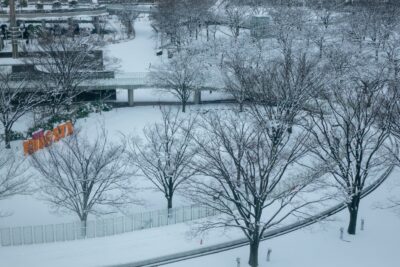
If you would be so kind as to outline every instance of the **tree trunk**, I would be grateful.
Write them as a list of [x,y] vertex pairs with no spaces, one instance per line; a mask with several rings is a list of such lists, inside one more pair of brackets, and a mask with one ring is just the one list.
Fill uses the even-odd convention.
[[50,115],[55,116],[57,114],[57,110],[56,105],[57,107],[56,101],[53,99],[50,105],[51,105],[51,110],[52,114]]
[[357,219],[359,207],[360,197],[359,195],[355,195],[357,196],[353,196],[353,197],[350,204],[349,203],[348,208],[350,215],[350,219],[348,227],[348,234],[353,235],[357,234],[356,233]]
[[171,217],[172,213],[173,202],[173,196],[174,192],[173,185],[174,185],[172,181],[172,177],[169,177],[168,186],[168,193],[165,195],[167,199],[168,217]]
[[11,137],[10,139],[10,131],[6,126],[4,129],[4,135],[5,147],[6,149],[10,149],[11,148],[10,141]]
[[84,215],[81,219],[81,236],[82,238],[86,238],[87,232],[87,215]]
[[185,113],[186,111],[186,101],[182,101],[182,112]]
[[320,40],[319,51],[319,58],[321,59],[323,56],[323,51],[324,47],[323,44],[323,40]]
[[251,242],[250,243],[250,251],[249,262],[248,262],[251,267],[258,267],[258,258],[259,242],[258,237],[257,239]]
[[173,197],[171,196],[167,198],[167,202],[168,204],[167,203],[168,210],[172,209],[173,205]]

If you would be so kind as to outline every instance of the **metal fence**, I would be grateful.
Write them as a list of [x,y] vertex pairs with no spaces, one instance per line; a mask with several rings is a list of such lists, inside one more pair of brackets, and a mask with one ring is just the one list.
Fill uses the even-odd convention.
[[86,228],[86,238],[84,235],[84,228],[80,222],[31,226],[0,228],[0,242],[1,246],[11,246],[46,243],[66,241],[108,236],[150,228],[158,227],[195,220],[211,216],[217,215],[217,211],[208,207],[202,206],[196,206],[192,205],[170,209],[170,213],[168,210],[161,210],[139,213],[128,216],[115,217],[96,220],[88,220]]

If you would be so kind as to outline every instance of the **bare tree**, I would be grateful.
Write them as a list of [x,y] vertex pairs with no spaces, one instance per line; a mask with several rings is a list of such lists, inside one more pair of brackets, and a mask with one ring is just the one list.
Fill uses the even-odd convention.
[[117,208],[131,201],[130,194],[131,187],[128,172],[124,155],[125,151],[124,145],[110,143],[104,129],[92,142],[82,135],[77,133],[38,153],[32,155],[31,163],[40,175],[39,184],[44,200],[51,204],[56,210],[61,210],[75,213],[79,218],[82,223],[82,236],[86,236],[86,223],[89,214],[103,214],[109,212],[110,208]]
[[193,178],[186,191],[191,198],[196,202],[221,212],[222,216],[212,218],[202,223],[199,230],[206,230],[216,228],[237,228],[241,230],[250,242],[249,266],[258,267],[258,250],[260,241],[267,230],[279,226],[283,223],[297,218],[310,216],[310,212],[307,208],[321,203],[326,198],[314,192],[321,186],[317,184],[322,173],[320,169],[315,166],[306,167],[299,164],[307,153],[306,143],[309,136],[307,132],[299,129],[296,134],[292,134],[287,131],[276,131],[277,128],[286,128],[285,124],[278,121],[268,126],[255,121],[250,114],[243,112],[238,114],[230,113],[207,115],[201,124],[201,129],[196,135],[199,153],[195,161],[196,168],[204,177]]
[[[389,138],[389,142],[385,143],[386,154],[381,156],[385,158],[387,164],[393,164],[393,166],[400,167],[399,142],[399,125],[398,120],[400,115],[399,110],[398,104],[396,104],[392,115],[392,119],[391,132],[392,136]],[[384,209],[388,209],[392,210],[400,215],[400,198],[397,190],[393,193],[390,189],[386,196],[386,201],[378,202],[376,206],[378,208]],[[395,181],[390,183],[391,188],[395,189],[400,188],[400,181],[397,176]]]
[[0,159],[0,200],[6,199],[15,195],[28,193],[29,189],[29,183],[28,179],[29,177],[26,172],[27,168],[25,164],[24,159],[18,156],[15,151],[9,150],[5,151],[2,148]]
[[100,16],[97,25],[99,34],[101,39],[104,39],[104,35],[107,33],[107,29],[109,21],[108,20],[106,16]]
[[388,98],[385,76],[381,71],[369,71],[363,70],[362,73],[349,74],[330,84],[324,98],[315,98],[315,107],[319,108],[310,114],[313,124],[310,130],[315,144],[313,151],[314,155],[326,165],[334,181],[334,186],[338,188],[347,203],[350,218],[347,233],[354,235],[356,231],[357,217],[363,189],[376,178],[385,166],[387,152],[383,147],[390,133],[390,116],[391,102]]
[[198,39],[199,31],[204,24],[206,24],[210,14],[209,10],[215,2],[214,0],[206,0],[202,1],[190,0],[186,0],[184,1],[180,1],[181,5],[181,12],[182,24],[186,26],[189,37],[195,36],[196,40]]
[[0,121],[4,129],[4,137],[5,147],[9,149],[12,146],[10,145],[11,139],[12,127],[16,121],[29,112],[40,103],[42,102],[42,98],[38,95],[38,90],[34,82],[30,83],[30,87],[27,89],[27,83],[23,80],[13,79],[11,74],[4,73],[0,73]]
[[185,15],[183,11],[183,1],[177,0],[167,0],[163,1],[159,1],[156,12],[152,14],[152,18],[154,22],[154,26],[162,33],[166,35],[170,40],[171,45],[176,46],[178,51],[183,44],[186,38],[187,33],[183,26],[184,24]]
[[239,105],[239,111],[242,112],[244,107],[245,101],[249,99],[251,93],[254,89],[257,77],[264,74],[260,69],[260,65],[262,61],[262,57],[260,49],[253,44],[248,44],[248,41],[242,42],[238,41],[232,51],[229,51],[223,63],[222,72],[224,78],[225,88],[228,93],[233,96],[236,101]]
[[117,15],[121,21],[124,26],[125,27],[128,38],[132,37],[135,38],[136,34],[134,27],[134,23],[137,18],[139,15],[139,13],[133,11],[125,10],[121,10],[123,11],[119,11]]
[[359,53],[362,53],[364,48],[364,44],[368,34],[368,25],[369,13],[364,9],[357,9],[348,17],[347,22],[344,27],[343,31],[348,39],[351,43],[355,43],[358,47]]
[[303,114],[304,115],[303,111],[312,109],[311,100],[320,94],[320,88],[322,81],[323,73],[320,69],[319,62],[302,53],[294,55],[289,48],[284,56],[271,62],[261,63],[259,68],[254,70],[253,81],[255,85],[250,92],[250,96],[253,104],[250,106],[252,114],[261,122],[267,124],[271,121],[278,121],[286,123],[288,131],[291,131],[292,127],[296,122],[296,117]]
[[[389,38],[385,51],[385,60],[388,71],[388,77],[389,87],[388,97],[390,97],[394,104],[390,118],[391,118],[391,141],[388,145],[388,149],[391,153],[389,154],[390,158],[388,160],[393,162],[396,166],[400,166],[399,146],[400,136],[400,90],[399,92],[400,84],[400,79],[399,75],[400,71],[400,40],[398,36],[393,36]],[[398,212],[400,212],[400,197],[397,195],[390,195],[388,198],[388,203],[380,206],[383,208],[388,208],[393,209]],[[396,186],[400,186],[399,182],[397,180]]]
[[293,44],[296,39],[302,39],[302,31],[305,25],[306,17],[304,10],[298,8],[294,8],[289,6],[290,7],[279,7],[275,8],[270,14],[272,18],[273,25],[272,29],[272,33],[277,41],[280,49],[283,54],[290,53],[293,48]]
[[398,16],[399,10],[393,5],[390,9],[386,6],[379,6],[368,10],[369,18],[368,16],[367,33],[367,37],[369,37],[370,42],[375,52],[375,60],[378,61],[379,59],[379,54],[383,47],[385,47],[388,40],[395,32],[396,27],[398,24]]
[[179,110],[166,109],[162,108],[162,122],[153,124],[143,130],[145,142],[143,145],[136,142],[131,142],[131,161],[153,185],[156,189],[163,193],[167,201],[168,211],[173,207],[173,197],[178,188],[196,173],[191,166],[192,160],[196,153],[196,151],[193,146],[192,139],[193,130],[195,126],[195,118],[182,118],[179,113]]
[[386,46],[384,50],[385,51],[384,56],[385,62],[388,69],[388,77],[390,84],[391,89],[394,94],[396,94],[399,87],[400,78],[399,73],[400,75],[400,38],[397,36],[391,36],[388,40]]
[[202,67],[203,62],[198,58],[198,52],[191,50],[182,51],[177,54],[165,64],[154,69],[150,74],[152,78],[154,85],[167,90],[177,97],[180,101],[182,106],[182,112],[186,112],[186,106],[192,93],[201,86],[204,79]]
[[331,31],[333,20],[333,10],[324,8],[322,9],[316,9],[315,13],[317,17],[316,21],[311,24],[308,28],[309,36],[313,42],[319,49],[319,55],[321,59],[324,53],[325,47],[330,38],[332,38],[332,29]]
[[282,49],[282,53],[274,58],[266,57],[266,52],[261,45],[254,44],[245,47],[252,52],[245,53],[240,49],[234,49],[225,62],[224,71],[225,82],[228,92],[233,95],[240,105],[240,109],[242,112],[244,100],[248,100],[250,110],[255,118],[261,123],[270,123],[267,121],[276,121],[285,122],[288,126],[289,132],[295,122],[295,118],[304,111],[312,109],[312,99],[319,95],[324,74],[318,57],[314,57],[302,52],[293,51],[291,46],[282,45],[287,47]]
[[32,75],[34,79],[39,80],[43,91],[48,93],[47,101],[54,115],[64,108],[69,110],[75,97],[86,90],[81,85],[91,77],[90,73],[95,70],[103,70],[103,64],[100,52],[94,50],[94,41],[83,36],[65,36],[52,34],[46,31],[41,31],[39,35],[38,46],[34,47],[30,46],[25,48],[25,52],[29,53],[28,63],[34,65],[36,70]]
[[159,2],[156,12],[154,12],[152,17],[154,26],[162,33],[168,37],[172,46],[174,46],[179,50],[182,45],[186,42],[190,42],[193,35],[197,40],[201,26],[205,23],[208,28],[208,20],[210,16],[209,8],[216,2],[213,0],[205,0],[201,1],[191,0],[167,0]]
[[225,13],[227,21],[227,24],[231,32],[234,41],[236,41],[238,38],[240,34],[240,29],[244,27],[246,22],[249,20],[249,15],[250,9],[246,8],[246,7],[229,4],[227,4],[225,8]]

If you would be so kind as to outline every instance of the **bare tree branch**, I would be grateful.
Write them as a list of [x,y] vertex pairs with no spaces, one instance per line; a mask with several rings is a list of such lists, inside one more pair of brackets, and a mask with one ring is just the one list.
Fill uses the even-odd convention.
[[85,137],[80,134],[76,133],[60,142],[38,153],[32,155],[31,163],[40,175],[40,179],[39,184],[41,188],[44,200],[48,202],[57,210],[69,211],[75,213],[80,219],[83,225],[82,231],[82,235],[86,236],[86,222],[89,214],[99,214],[108,213],[111,208],[118,208],[128,203],[132,202],[131,194],[132,188],[124,155],[125,149],[123,145],[110,143],[104,129],[92,143]]
[[193,158],[196,154],[196,150],[193,146],[192,137],[195,124],[195,117],[183,118],[180,115],[179,110],[175,111],[171,109],[162,108],[162,122],[151,125],[147,127],[143,130],[145,142],[143,145],[131,140],[131,161],[153,185],[156,189],[162,192],[167,200],[168,204],[168,209],[172,208],[172,204],[173,197],[177,189],[197,172],[191,166]]
[[258,248],[260,240],[266,230],[278,226],[289,219],[294,219],[298,215],[304,216],[308,213],[307,208],[313,206],[314,208],[329,198],[314,192],[320,188],[319,181],[324,172],[322,167],[310,166],[306,169],[296,163],[302,161],[307,154],[306,144],[309,136],[307,132],[299,129],[295,134],[287,131],[281,132],[279,137],[269,135],[266,126],[261,124],[248,113],[244,112],[237,114],[232,113],[218,114],[212,114],[203,118],[200,129],[195,138],[200,153],[195,159],[195,165],[201,176],[192,179],[186,191],[189,196],[196,202],[219,211],[223,215],[201,223],[200,230],[205,230],[218,227],[227,228],[233,227],[241,229],[250,242],[250,255],[249,264],[256,267],[258,263]]
[[21,80],[14,80],[12,74],[0,73],[0,121],[4,129],[4,139],[6,148],[10,148],[11,134],[14,123],[19,119],[26,114],[31,111],[38,105],[43,102],[43,98],[40,96],[39,91],[36,86],[34,82],[32,82],[29,90],[27,90],[26,83],[25,79]]

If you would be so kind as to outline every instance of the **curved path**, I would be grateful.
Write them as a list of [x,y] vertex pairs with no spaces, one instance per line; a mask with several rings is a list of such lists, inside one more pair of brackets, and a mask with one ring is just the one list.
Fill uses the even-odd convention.
[[[126,264],[112,265],[112,267],[154,267],[195,258],[213,254],[237,248],[249,245],[249,241],[245,238],[236,240],[189,251],[169,255],[146,260],[129,263]],[[283,235],[316,223],[341,211],[347,207],[345,203],[341,203],[319,214],[292,224],[273,230],[266,232],[263,237],[262,241]],[[390,166],[379,178],[375,183],[365,188],[362,194],[362,198],[368,195],[381,185],[393,171],[394,166]]]

